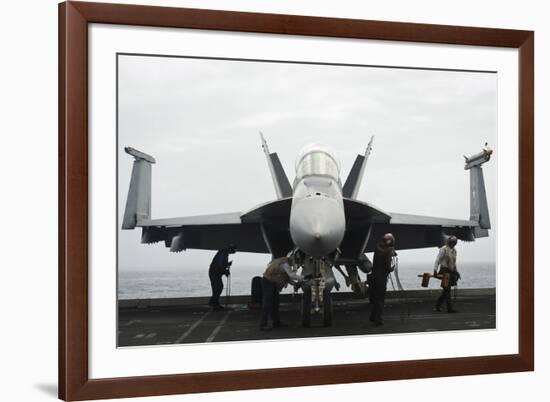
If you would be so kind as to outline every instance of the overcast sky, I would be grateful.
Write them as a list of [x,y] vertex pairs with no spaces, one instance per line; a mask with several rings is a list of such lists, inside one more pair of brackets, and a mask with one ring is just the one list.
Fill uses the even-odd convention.
[[[278,63],[135,56],[119,56],[119,223],[122,219],[133,159],[124,153],[123,146],[131,146],[154,156],[158,162],[153,166],[152,218],[184,216],[248,210],[258,204],[274,199],[275,193],[258,134],[263,131],[272,152],[277,152],[291,181],[294,177],[294,159],[303,146],[312,142],[320,142],[332,148],[341,162],[343,182],[357,154],[363,153],[371,135],[376,136],[358,199],[372,203],[386,211],[464,219],[469,218],[469,174],[464,169],[464,156],[479,152],[486,140],[496,152],[492,160],[484,166],[490,213],[493,226],[490,238],[457,245],[461,261],[494,261],[496,240],[496,199],[498,154],[497,133],[497,73],[484,73]],[[141,230],[119,231],[119,269],[195,268],[209,265],[214,252],[197,250],[171,254],[162,244],[140,245]],[[432,264],[436,253],[435,249],[400,252],[401,267],[409,262]],[[270,258],[266,255],[241,253],[235,257],[235,269],[241,264],[265,265]]]

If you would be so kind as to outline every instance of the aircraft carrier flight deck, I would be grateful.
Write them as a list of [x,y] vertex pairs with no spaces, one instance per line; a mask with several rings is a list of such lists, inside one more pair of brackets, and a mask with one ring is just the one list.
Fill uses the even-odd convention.
[[420,332],[496,329],[496,293],[494,288],[486,289],[458,289],[455,305],[458,313],[434,312],[434,303],[440,293],[440,289],[399,291],[388,292],[384,309],[384,326],[375,326],[368,320],[370,309],[368,300],[346,292],[335,293],[333,301],[333,321],[330,327],[323,327],[322,316],[313,318],[310,328],[301,327],[300,295],[281,295],[280,311],[282,320],[288,327],[264,331],[259,328],[261,309],[249,305],[250,296],[231,296],[228,301],[222,296],[222,304],[228,307],[221,311],[212,311],[207,305],[207,298],[120,300],[118,304],[118,347],[173,344],[302,338],[333,336],[409,333]]

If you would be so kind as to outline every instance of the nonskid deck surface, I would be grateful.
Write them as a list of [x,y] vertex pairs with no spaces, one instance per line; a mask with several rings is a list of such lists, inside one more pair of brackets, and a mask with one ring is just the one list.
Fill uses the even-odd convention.
[[119,303],[118,347],[134,346],[275,339],[303,338],[312,337],[403,333],[460,330],[496,329],[496,301],[494,289],[464,289],[458,291],[455,306],[459,313],[434,312],[434,303],[439,293],[437,290],[389,292],[384,311],[384,326],[377,327],[368,321],[371,306],[367,299],[357,299],[350,295],[338,295],[333,302],[333,322],[331,327],[323,327],[322,315],[314,316],[310,328],[301,327],[300,295],[283,297],[280,310],[282,319],[289,327],[267,331],[260,331],[259,324],[261,312],[259,309],[249,309],[244,296],[233,297],[225,310],[214,312],[201,300],[195,299],[186,304],[185,299],[129,300]]

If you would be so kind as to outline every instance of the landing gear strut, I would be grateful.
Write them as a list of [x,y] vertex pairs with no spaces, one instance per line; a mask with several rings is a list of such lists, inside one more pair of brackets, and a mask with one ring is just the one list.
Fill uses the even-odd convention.
[[318,313],[322,311],[323,317],[323,325],[329,328],[332,324],[333,311],[332,302],[332,294],[330,289],[323,289],[322,305],[313,304],[312,290],[309,286],[308,288],[304,288],[302,298],[302,306],[301,310],[302,316],[302,326],[306,328],[311,327],[312,313]]
[[312,314],[322,314],[323,318],[323,324],[326,328],[332,325],[332,293],[331,295],[332,282],[327,286],[326,274],[323,274],[323,269],[322,264],[325,264],[325,261],[317,260],[313,262],[313,272],[309,271],[312,274],[306,286],[303,287],[302,306],[302,326],[307,328],[311,326]]
[[330,289],[325,288],[323,298],[323,323],[325,327],[330,327],[332,324],[332,294]]
[[311,310],[312,292],[310,287],[308,287],[303,289],[302,302],[302,326],[308,329],[311,325]]

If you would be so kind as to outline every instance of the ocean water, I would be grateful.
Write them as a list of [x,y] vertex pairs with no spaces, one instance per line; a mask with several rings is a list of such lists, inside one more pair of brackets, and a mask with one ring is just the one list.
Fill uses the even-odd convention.
[[[183,297],[210,296],[210,284],[208,276],[208,267],[196,267],[178,270],[163,268],[153,270],[126,270],[118,272],[118,296],[119,300],[126,299],[164,298]],[[491,288],[496,286],[496,263],[462,263],[459,268],[462,278],[459,282],[459,288]],[[251,266],[236,266],[232,268],[231,283],[231,295],[246,295],[250,294],[252,276],[262,275],[265,267]],[[399,263],[399,276],[404,289],[421,289],[421,279],[416,275],[426,272],[432,272],[432,267],[425,264],[411,264]],[[341,291],[349,290],[345,285],[345,281],[339,273],[335,272],[336,279],[342,285]],[[429,288],[439,288],[440,281],[431,279]],[[282,293],[292,293],[292,287],[288,286]],[[388,282],[388,288],[392,289],[391,282]],[[365,281],[365,275],[361,273],[361,278]]]

